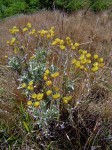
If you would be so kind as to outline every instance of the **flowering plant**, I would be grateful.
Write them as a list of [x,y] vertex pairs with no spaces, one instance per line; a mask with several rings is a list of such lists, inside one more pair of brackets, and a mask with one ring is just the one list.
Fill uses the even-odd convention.
[[[48,30],[42,30],[38,31],[34,28],[33,28],[31,23],[27,23],[27,25],[23,28],[18,28],[15,26],[9,30],[12,35],[12,39],[6,42],[11,50],[10,56],[8,58],[8,63],[10,67],[14,70],[16,78],[19,81],[18,88],[22,90],[22,94],[26,96],[27,100],[26,104],[27,104],[29,110],[40,120],[42,125],[42,117],[53,119],[51,117],[59,119],[61,110],[66,109],[73,107],[78,107],[81,101],[84,91],[87,95],[95,81],[95,76],[100,73],[100,71],[104,66],[104,59],[96,54],[91,53],[86,50],[81,49],[81,44],[72,41],[70,37],[66,37],[65,39],[58,38],[55,36],[54,27],[52,27]],[[79,87],[79,81],[81,85],[81,92],[77,92]],[[35,40],[35,44],[30,44]]]

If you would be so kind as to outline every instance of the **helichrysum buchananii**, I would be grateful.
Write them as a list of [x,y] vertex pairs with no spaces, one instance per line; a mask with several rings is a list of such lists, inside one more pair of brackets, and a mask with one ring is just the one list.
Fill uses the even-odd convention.
[[55,93],[57,94],[52,95],[53,99],[59,99],[60,98],[60,94],[59,93]]
[[42,93],[38,93],[36,98],[38,99],[36,100],[42,100],[44,96],[44,94]]

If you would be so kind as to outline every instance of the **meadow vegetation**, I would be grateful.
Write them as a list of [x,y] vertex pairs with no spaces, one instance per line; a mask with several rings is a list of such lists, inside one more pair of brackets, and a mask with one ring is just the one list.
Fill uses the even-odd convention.
[[0,18],[3,18],[11,16],[16,14],[20,14],[23,13],[23,14],[35,12],[42,9],[51,10],[59,9],[62,10],[67,11],[69,12],[78,10],[83,9],[87,10],[89,9],[95,11],[95,12],[112,8],[112,0],[16,0],[0,0]]
[[77,13],[67,14],[63,12],[55,11],[43,11],[30,15],[20,15],[20,16],[7,19],[0,23],[0,99],[1,103],[0,108],[0,139],[1,137],[0,146],[1,149],[19,149],[26,150],[30,149],[61,150],[98,150],[111,150],[112,146],[112,64],[112,33],[111,29],[112,21],[112,15],[109,10],[102,13],[95,14],[92,12],[87,12],[86,16],[83,11],[78,11]]

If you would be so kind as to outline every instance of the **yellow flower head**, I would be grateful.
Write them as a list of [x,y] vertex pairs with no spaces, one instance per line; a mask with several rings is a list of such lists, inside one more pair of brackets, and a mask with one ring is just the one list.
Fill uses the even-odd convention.
[[67,100],[63,100],[64,105],[65,104],[68,104],[68,101]]
[[37,98],[36,96],[37,100],[42,100],[44,96],[44,94],[42,93],[37,94]]
[[51,30],[50,32],[50,36],[53,37],[54,37],[54,31]]
[[16,39],[17,38],[13,37],[10,43],[12,46],[16,40]]
[[35,34],[36,30],[34,29],[32,29],[29,33],[29,35],[31,35]]
[[70,37],[66,37],[67,42],[68,41],[71,40]]
[[56,43],[60,43],[60,39],[58,38],[55,39]]
[[81,48],[79,51],[80,54],[83,54],[83,50]]
[[97,67],[99,66],[96,66],[91,69],[93,72],[97,72],[99,68]]
[[75,45],[73,46],[78,47],[79,45],[79,43],[75,43]]
[[80,68],[80,61],[76,61],[75,65],[77,69],[79,66]]
[[82,65],[80,65],[80,69],[83,70],[84,68],[84,66]]
[[58,43],[55,41],[54,41],[52,42],[52,46],[54,46]]
[[86,55],[87,58],[90,58],[91,56],[90,52],[89,54],[88,52]]
[[46,81],[48,79],[46,75],[44,75],[43,79]]
[[52,95],[53,99],[59,99],[60,98],[60,94],[59,93],[55,93],[57,94]]
[[100,63],[99,66],[100,68],[104,67],[104,63]]
[[46,81],[46,85],[49,86],[53,85],[52,84],[52,82],[53,81],[50,80]]
[[87,50],[82,50],[83,55],[84,54],[87,54]]
[[98,59],[99,56],[96,54],[92,57],[94,57],[94,59]]
[[23,32],[29,31],[28,30],[28,28],[26,26],[24,29],[23,27]]
[[51,37],[51,35],[49,34],[47,34],[47,38],[50,39]]
[[62,98],[64,99],[62,100],[65,100],[70,101],[72,98],[72,96],[67,96]]
[[27,104],[29,106],[33,105],[32,104],[32,101],[28,101]]
[[80,60],[85,59],[85,58],[84,54],[81,54],[79,58]]
[[75,46],[71,46],[71,49],[74,50],[75,50]]
[[68,104],[68,100],[63,100],[64,105],[65,104]]
[[27,88],[28,90],[33,91],[34,89],[34,87],[29,85]]
[[36,108],[40,106],[40,101],[39,103],[38,101],[34,103],[34,107],[36,107]]
[[73,44],[71,40],[66,42],[68,46],[73,46]]
[[48,96],[52,94],[52,92],[53,91],[49,90],[46,92],[47,96]]
[[15,33],[19,32],[19,29],[15,26],[11,29],[9,29],[9,31],[11,34],[15,34]]
[[41,37],[42,37],[49,32],[45,30],[40,30],[42,31],[39,31]]
[[75,64],[77,60],[75,59],[73,59],[71,63],[71,64]]
[[97,66],[98,68],[99,64],[100,63],[96,62],[92,64],[94,65],[92,66],[96,67]]
[[9,57],[6,55],[3,57],[6,59]]
[[32,86],[33,85],[33,81],[30,81],[29,84],[29,86]]
[[54,78],[59,76],[59,72],[56,72],[50,75],[52,76],[50,77]]
[[103,63],[104,59],[103,58],[99,58],[98,61],[101,63]]
[[60,45],[60,49],[63,50],[65,50],[66,47],[64,45]]
[[27,25],[28,28],[31,28],[32,26],[30,22],[28,22]]
[[47,70],[45,70],[45,74],[48,75],[50,74],[50,72],[47,68]]
[[91,60],[89,59],[86,60],[88,64],[91,64]]
[[64,44],[64,40],[60,40],[60,45],[63,45]]
[[82,59],[81,62],[81,64],[86,64],[87,62],[87,60],[86,59]]
[[36,99],[37,95],[36,93],[33,93],[31,97],[34,99]]
[[22,88],[26,88],[27,85],[25,84],[27,83],[23,83],[22,86]]

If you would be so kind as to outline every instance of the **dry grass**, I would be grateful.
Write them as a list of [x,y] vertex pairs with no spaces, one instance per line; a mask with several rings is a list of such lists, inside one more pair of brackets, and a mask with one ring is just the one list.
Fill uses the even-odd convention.
[[[12,108],[10,102],[8,102],[9,98],[9,97],[13,97],[15,87],[16,87],[12,77],[11,76],[11,72],[5,67],[6,61],[4,57],[5,54],[10,53],[10,51],[7,46],[6,42],[10,37],[8,30],[14,26],[15,25],[19,27],[23,27],[28,23],[26,22],[31,22],[33,26],[37,29],[48,29],[52,26],[56,27],[55,28],[55,32],[57,36],[63,38],[67,36],[70,36],[74,42],[77,42],[82,43],[81,48],[89,50],[92,54],[96,52],[105,59],[106,65],[103,72],[102,71],[100,75],[103,77],[104,82],[99,84],[100,83],[96,82],[96,92],[93,88],[89,96],[89,101],[91,97],[93,98],[90,103],[88,107],[88,111],[91,113],[96,114],[94,113],[99,114],[105,118],[108,118],[111,122],[112,120],[112,116],[111,118],[112,110],[112,97],[111,99],[112,93],[111,95],[112,89],[112,81],[111,76],[112,78],[112,71],[111,73],[112,67],[111,59],[112,57],[112,29],[111,31],[112,23],[112,14],[108,11],[103,12],[98,14],[95,14],[91,12],[88,12],[85,17],[82,10],[76,13],[71,14],[67,14],[61,13],[57,11],[55,12],[46,11],[42,11],[32,15],[22,15],[9,18],[6,19],[0,23],[0,35],[1,33],[0,40],[0,88],[4,90],[4,91],[0,98],[1,98],[1,104],[0,108],[2,112],[4,118],[8,118],[6,113],[5,115],[4,111],[10,112],[10,110],[14,108]],[[34,47],[35,43],[36,42],[32,41],[29,49]],[[77,88],[82,89],[81,84],[83,85],[83,83],[81,83],[79,87]],[[79,90],[76,94],[77,99],[77,94],[79,97]],[[96,99],[93,97],[99,97],[100,96],[101,97]],[[4,101],[6,101],[5,103],[4,105]]]
[[32,15],[21,15],[17,17],[16,16],[11,18],[11,17],[6,19],[2,22],[0,24],[0,50],[1,55],[0,56],[0,60],[2,60],[3,62],[4,51],[6,52],[7,50],[5,42],[9,39],[9,35],[8,31],[12,26],[17,25],[18,27],[22,27],[26,25],[27,22],[31,22],[36,29],[47,29],[53,26],[56,28],[56,34],[60,37],[70,36],[73,40],[78,42],[81,43],[85,43],[90,42],[90,44],[87,44],[83,46],[85,49],[89,49],[94,52],[95,51],[99,52],[108,59],[107,57],[108,53],[111,49],[112,41],[112,30],[111,32],[112,21],[111,12],[107,11],[97,14],[90,12],[85,16],[84,17],[83,11],[80,11],[76,13],[69,15],[58,12],[59,11],[53,12],[47,11],[43,11]]

